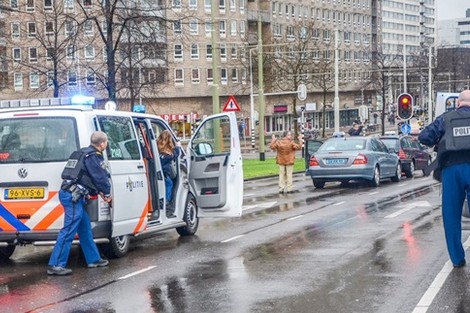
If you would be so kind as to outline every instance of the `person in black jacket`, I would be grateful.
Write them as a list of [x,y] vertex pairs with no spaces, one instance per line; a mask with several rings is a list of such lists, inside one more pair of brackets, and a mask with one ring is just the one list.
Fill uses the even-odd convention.
[[108,260],[102,259],[93,238],[89,217],[84,207],[89,195],[100,195],[106,202],[111,203],[111,186],[109,178],[109,174],[105,168],[102,153],[106,148],[108,143],[108,139],[106,134],[100,131],[96,131],[91,136],[91,145],[73,153],[69,159],[62,173],[63,182],[59,194],[59,198],[60,202],[64,208],[64,224],[58,235],[55,245],[49,260],[47,274],[62,276],[71,274],[72,270],[66,267],[73,239],[77,233],[81,244],[80,245],[84,255],[88,268],[103,267],[108,265]]
[[348,134],[351,136],[360,136],[363,128],[364,126],[362,124],[360,125],[357,123],[353,123],[352,127],[348,130]]
[[466,90],[460,93],[458,100],[458,106],[456,110],[445,113],[438,117],[430,124],[420,132],[418,139],[420,142],[430,147],[436,145],[438,146],[438,168],[442,170],[441,174],[442,186],[442,211],[444,228],[448,252],[455,269],[466,265],[465,252],[461,239],[462,231],[461,219],[464,200],[469,197],[468,193],[470,184],[470,90]]

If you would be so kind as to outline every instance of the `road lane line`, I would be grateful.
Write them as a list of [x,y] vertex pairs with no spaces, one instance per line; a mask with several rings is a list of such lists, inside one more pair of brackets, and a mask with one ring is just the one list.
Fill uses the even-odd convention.
[[286,219],[290,221],[293,220],[303,217],[305,215],[299,215],[297,216],[296,216]]
[[156,268],[156,266],[150,266],[146,268],[129,274],[123,276],[118,278],[117,280],[123,280],[137,275],[148,271],[154,268]]
[[413,207],[411,206],[409,206],[407,207],[397,211],[396,212],[389,215],[385,216],[386,219],[393,218],[394,218],[412,209]]
[[415,201],[415,202],[407,204],[400,210],[396,211],[396,212],[389,215],[385,216],[385,218],[393,218],[404,213],[405,212],[410,210],[416,207],[429,207],[431,206],[429,202],[427,201]]
[[225,243],[235,240],[244,236],[246,235],[238,235],[236,236],[235,236],[231,238],[221,241],[221,243]]
[[340,201],[342,202],[338,202],[334,204],[333,205],[333,206],[337,206],[345,203],[345,201]]
[[399,183],[401,184],[396,185],[400,187],[405,186],[408,184],[406,183]]
[[[445,282],[447,278],[453,269],[452,263],[448,260],[445,264],[441,270],[437,275],[416,306],[412,313],[426,313],[432,303],[432,302],[440,290]],[[470,246],[470,236],[463,245],[465,250]]]
[[369,195],[374,195],[380,193],[377,191],[375,191],[368,194]]

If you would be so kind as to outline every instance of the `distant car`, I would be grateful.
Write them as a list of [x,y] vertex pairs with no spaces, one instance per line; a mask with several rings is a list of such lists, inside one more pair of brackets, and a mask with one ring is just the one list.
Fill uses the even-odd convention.
[[326,182],[335,181],[346,183],[352,180],[362,180],[370,182],[371,185],[376,187],[380,185],[381,180],[390,179],[396,183],[400,180],[402,171],[398,156],[394,153],[389,152],[385,144],[375,137],[353,136],[355,137],[337,137],[326,140],[310,158],[308,172],[312,176],[313,183],[316,188],[323,188]]
[[389,150],[397,154],[400,159],[401,165],[406,177],[410,178],[414,176],[415,170],[422,170],[431,162],[432,156],[426,148],[419,143],[415,137],[407,135],[402,136],[381,136],[379,137]]

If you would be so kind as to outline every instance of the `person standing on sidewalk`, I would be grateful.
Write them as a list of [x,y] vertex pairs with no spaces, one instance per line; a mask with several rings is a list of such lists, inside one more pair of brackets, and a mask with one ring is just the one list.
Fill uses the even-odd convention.
[[101,258],[97,247],[94,241],[89,218],[84,206],[90,195],[100,195],[106,202],[111,203],[111,186],[108,172],[105,168],[102,153],[106,148],[108,143],[107,135],[103,132],[99,131],[95,131],[91,136],[91,145],[74,152],[70,157],[62,173],[62,177],[63,181],[59,193],[59,198],[60,202],[64,208],[64,225],[58,234],[57,239],[48,264],[47,274],[61,276],[70,275],[73,271],[66,267],[73,239],[77,233],[88,268],[104,267],[108,265],[108,260]]
[[290,131],[285,131],[282,139],[277,139],[273,133],[270,148],[277,152],[276,158],[276,162],[279,166],[279,193],[284,193],[286,190],[288,194],[293,192],[293,184],[292,180],[293,174],[293,169],[295,161],[295,151],[301,149],[303,140],[301,135],[298,136],[299,143],[294,142],[292,139],[292,135]]

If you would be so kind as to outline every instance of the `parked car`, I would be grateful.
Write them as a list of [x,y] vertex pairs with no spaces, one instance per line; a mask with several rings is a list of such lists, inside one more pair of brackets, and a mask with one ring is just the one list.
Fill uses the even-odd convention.
[[334,137],[326,140],[310,158],[308,173],[312,176],[313,183],[316,188],[323,188],[326,182],[335,181],[346,183],[352,180],[364,180],[369,182],[373,186],[379,186],[381,181],[385,179],[390,179],[395,182],[400,181],[402,171],[398,156],[394,153],[391,153],[382,141],[376,137],[370,137],[356,136],[354,137]]
[[422,170],[431,162],[432,156],[430,152],[423,146],[419,143],[415,137],[409,135],[405,135],[401,136],[393,135],[395,136],[381,136],[379,137],[389,150],[397,154],[400,159],[401,165],[406,177],[410,178],[414,176],[415,170]]
[[304,157],[306,169],[306,173],[308,176],[308,171],[310,158],[320,147],[323,143],[323,141],[322,140],[314,139],[309,139],[305,140],[305,150]]

